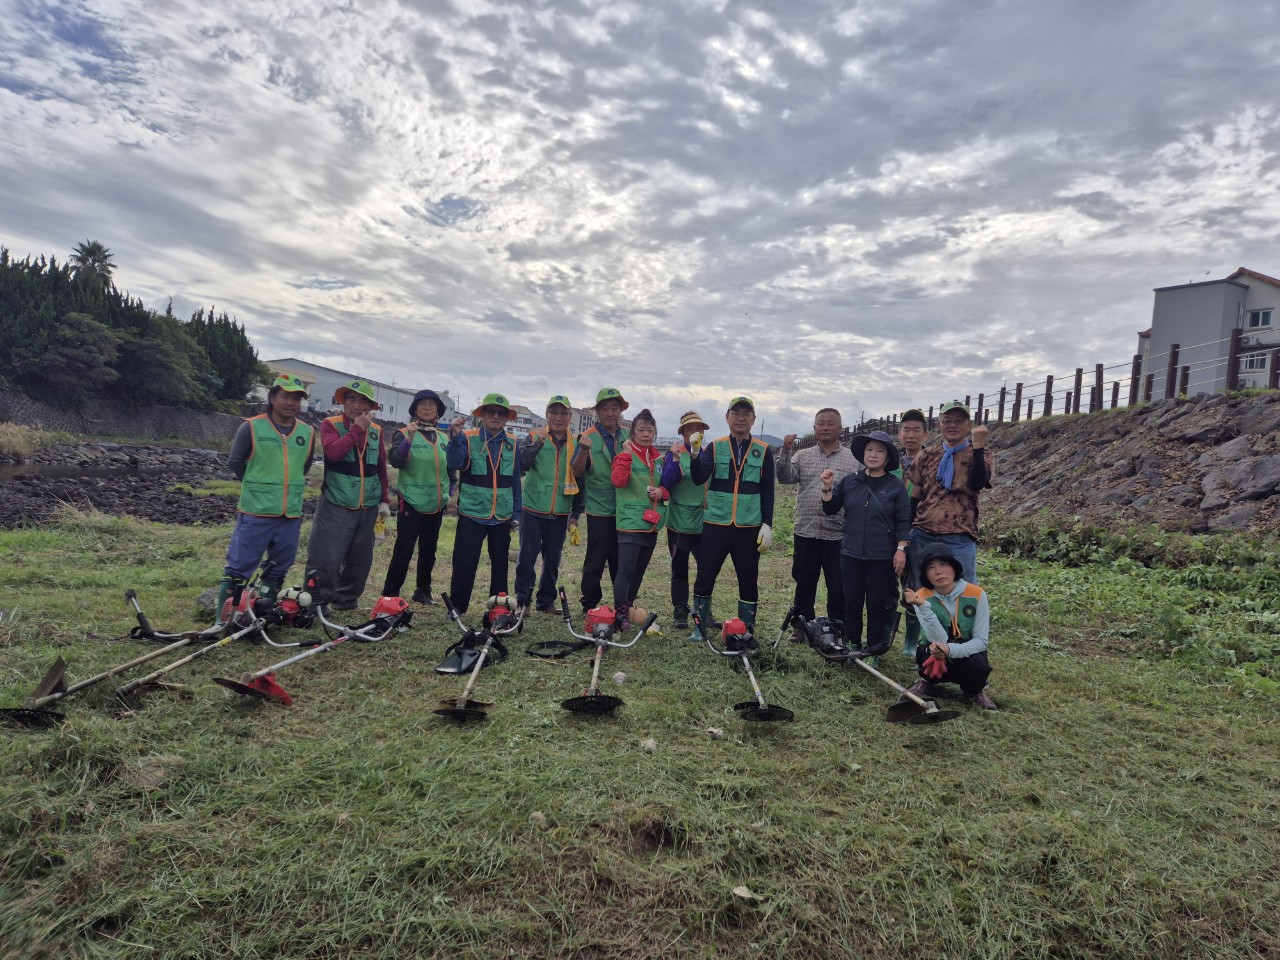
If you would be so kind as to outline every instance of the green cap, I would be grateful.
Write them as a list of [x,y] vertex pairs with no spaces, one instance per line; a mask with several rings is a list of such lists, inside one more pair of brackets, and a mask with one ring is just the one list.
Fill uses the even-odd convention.
[[505,396],[499,393],[490,393],[485,395],[484,399],[472,412],[472,416],[476,417],[480,417],[484,408],[488,406],[499,406],[507,410],[507,421],[516,419],[517,414],[514,408]]
[[727,409],[731,410],[736,407],[744,405],[748,407],[754,413],[755,409],[753,401],[749,397],[743,396],[737,396],[732,399]]
[[939,412],[940,416],[945,414],[953,410],[959,410],[968,418],[971,416],[969,407],[960,400],[956,399],[941,405]]
[[598,407],[602,403],[608,400],[615,399],[621,402],[621,407],[624,411],[629,408],[629,404],[623,397],[621,393],[617,388],[610,387],[606,387],[599,390],[596,396],[594,407]]
[[548,410],[553,406],[559,405],[564,407],[569,410],[572,410],[572,405],[568,397],[563,395],[553,395],[548,401],[546,406]]
[[279,388],[281,391],[301,393],[304,398],[308,398],[306,387],[302,380],[296,376],[279,375],[271,384],[271,389]]
[[373,405],[373,410],[380,410],[381,406],[376,400],[376,395],[373,385],[366,380],[354,379],[336,390],[333,399],[333,403],[342,403],[348,391],[353,392],[369,400]]

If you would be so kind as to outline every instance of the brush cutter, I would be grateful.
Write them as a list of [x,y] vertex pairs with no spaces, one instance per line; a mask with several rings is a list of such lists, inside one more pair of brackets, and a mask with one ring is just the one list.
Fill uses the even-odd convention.
[[[305,651],[278,663],[253,673],[246,673],[238,680],[220,677],[213,678],[214,682],[237,693],[254,698],[274,700],[286,706],[293,704],[293,697],[276,682],[276,672],[321,653],[326,653],[349,641],[366,642],[379,642],[395,634],[409,629],[413,614],[407,603],[401,598],[381,598],[372,611],[371,619],[355,627],[349,627],[327,620],[323,605],[315,605],[316,615],[328,634],[330,630],[337,631],[337,636],[322,642],[317,642]],[[390,599],[399,603],[386,603]]]
[[142,687],[155,684],[164,676],[177,669],[232,643],[236,640],[263,631],[264,620],[253,620],[247,625],[241,627],[237,621],[225,626],[227,630],[236,630],[211,644],[207,645],[180,659],[143,677],[132,680],[116,690],[117,697],[129,706],[129,696]]
[[[523,626],[523,609],[515,610],[512,600],[504,593],[490,599],[481,631],[470,630],[463,624],[448,595],[443,593],[442,598],[449,616],[463,632],[463,639],[448,649],[453,650],[459,666],[464,662],[470,663],[470,676],[460,695],[454,700],[442,700],[440,708],[433,711],[437,715],[462,723],[482,721],[487,718],[486,710],[493,703],[469,699],[492,648],[500,650],[500,659],[506,659],[507,650],[498,638],[518,632]],[[442,665],[436,668],[438,672],[463,672],[460,670],[441,670]]]
[[199,641],[216,637],[224,631],[222,626],[211,627],[204,630],[170,634],[155,632],[138,603],[136,591],[130,589],[125,592],[125,599],[134,609],[139,624],[128,635],[133,638],[169,642],[164,646],[96,675],[68,686],[65,681],[67,663],[60,656],[20,707],[0,710],[0,717],[14,724],[30,727],[48,727],[65,721],[65,715],[44,708],[64,698],[161,656]]
[[759,644],[741,619],[735,617],[725,621],[722,628],[723,649],[716,647],[709,636],[704,635],[707,647],[714,653],[721,656],[738,658],[752,685],[755,699],[734,704],[733,708],[745,720],[756,722],[790,721],[794,719],[793,711],[768,703],[751,667],[749,655],[759,649]]
[[841,641],[842,628],[838,621],[829,621],[826,617],[808,621],[798,615],[796,619],[813,649],[829,663],[853,662],[900,693],[903,698],[889,707],[885,719],[890,722],[935,723],[953,719],[960,714],[956,711],[941,711],[934,701],[920,698],[867,663],[860,651],[850,650]]
[[599,679],[604,651],[606,647],[625,649],[634,645],[657,620],[657,613],[650,613],[634,638],[628,642],[622,642],[612,639],[617,635],[618,626],[613,609],[606,606],[597,607],[587,612],[585,619],[586,634],[577,633],[573,628],[571,612],[565,591],[562,587],[559,592],[563,617],[569,633],[580,642],[574,646],[580,649],[582,645],[595,647],[590,684],[588,688],[582,695],[564,700],[561,704],[562,708],[577,713],[600,714],[611,713],[625,703],[620,697],[599,694]]

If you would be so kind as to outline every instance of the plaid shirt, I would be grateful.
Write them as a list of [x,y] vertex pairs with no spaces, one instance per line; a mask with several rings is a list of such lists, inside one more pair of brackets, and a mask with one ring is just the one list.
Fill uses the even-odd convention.
[[838,484],[844,476],[858,470],[859,466],[848,447],[841,445],[832,453],[826,455],[817,444],[798,451],[793,448],[782,453],[777,465],[777,480],[784,484],[799,484],[795,514],[794,535],[814,539],[836,541],[842,540],[845,519],[843,510],[833,516],[825,515],[822,507],[820,474],[830,468],[834,474],[833,484]]

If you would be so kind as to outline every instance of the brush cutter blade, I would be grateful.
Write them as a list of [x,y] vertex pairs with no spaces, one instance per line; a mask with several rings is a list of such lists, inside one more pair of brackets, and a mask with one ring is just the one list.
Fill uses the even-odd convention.
[[739,715],[743,720],[755,722],[768,722],[791,721],[795,718],[793,712],[785,708],[773,705],[762,707],[753,703],[749,709],[742,710]]
[[0,710],[0,719],[13,726],[19,726],[32,729],[53,727],[63,722],[66,718],[63,714],[53,711],[29,708],[12,708]]
[[[490,701],[483,701],[475,699],[469,699],[462,705],[464,709],[479,709],[483,710],[494,706],[494,702]],[[437,701],[443,707],[457,707],[457,698],[447,698]]]
[[28,698],[27,704],[55,693],[60,693],[66,690],[65,678],[66,664],[63,658],[59,657],[47,672]]
[[287,706],[292,705],[293,699],[286,691],[275,682],[274,674],[269,674],[245,682],[218,677],[213,678],[214,682],[228,689],[243,695],[259,699],[270,699]]
[[892,723],[902,723],[911,722],[924,713],[925,709],[910,699],[904,699],[891,705],[886,711],[885,720]]
[[589,714],[603,714],[612,712],[624,704],[623,700],[615,696],[603,695],[584,695],[567,699],[561,703],[562,708],[571,712]]
[[936,710],[932,711],[925,711],[907,722],[915,724],[932,724],[945,722],[956,718],[960,716],[960,712],[953,710]]
[[[459,723],[469,723],[480,722],[488,719],[488,714],[482,709],[466,707],[460,708],[455,706],[438,709],[433,712],[437,715]],[[473,702],[468,700],[468,704]]]

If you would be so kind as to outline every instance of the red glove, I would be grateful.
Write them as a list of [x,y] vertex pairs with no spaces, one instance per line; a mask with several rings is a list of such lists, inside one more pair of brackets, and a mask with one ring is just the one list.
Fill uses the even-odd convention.
[[926,660],[922,667],[922,672],[925,677],[932,681],[939,681],[944,677],[947,671],[946,659],[935,654],[931,654]]

